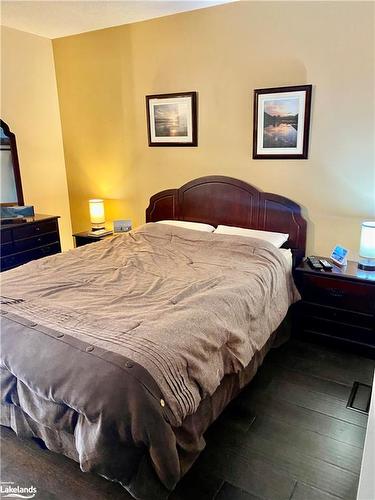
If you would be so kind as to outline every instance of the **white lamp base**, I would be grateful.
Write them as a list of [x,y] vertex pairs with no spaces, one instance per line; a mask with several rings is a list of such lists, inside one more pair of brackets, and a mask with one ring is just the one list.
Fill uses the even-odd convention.
[[96,231],[105,229],[105,225],[103,224],[92,224],[92,231]]
[[358,268],[367,271],[375,271],[375,258],[370,258],[360,257],[359,259]]

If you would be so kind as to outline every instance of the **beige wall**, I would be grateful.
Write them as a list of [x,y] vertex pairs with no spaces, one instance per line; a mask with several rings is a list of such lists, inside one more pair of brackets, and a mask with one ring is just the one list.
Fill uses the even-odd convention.
[[61,216],[59,223],[63,250],[73,247],[71,228],[69,203],[57,91],[52,46],[51,40],[12,29],[2,27],[1,32],[1,117],[16,135],[17,144],[25,203],[34,205],[36,212]]
[[[374,4],[370,2],[241,2],[61,39],[53,41],[61,112],[73,225],[76,230],[88,227],[87,200],[91,195],[107,198],[108,219],[131,216],[136,224],[142,222],[150,195],[162,189],[176,187],[195,177],[211,174],[224,174],[242,179],[262,189],[289,197],[302,205],[309,222],[308,251],[327,255],[336,242],[347,246],[356,258],[361,220],[375,217],[374,118]],[[252,160],[252,92],[254,88],[303,84],[314,84],[310,149],[309,160]],[[148,148],[147,143],[145,95],[181,91],[197,90],[199,94],[199,148]]]

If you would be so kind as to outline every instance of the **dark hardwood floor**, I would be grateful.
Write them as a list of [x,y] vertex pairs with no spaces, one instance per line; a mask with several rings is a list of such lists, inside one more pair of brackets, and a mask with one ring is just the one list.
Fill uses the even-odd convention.
[[[353,381],[371,384],[375,364],[372,360],[330,348],[292,340],[280,348],[270,352],[254,380],[230,406],[207,433],[207,447],[196,463],[171,496],[170,500],[319,500],[355,499],[366,427],[367,416],[346,408]],[[34,441],[19,440],[11,430],[2,428],[1,445],[1,481],[13,481],[22,486],[35,485],[38,489],[37,500],[123,500],[132,498],[121,487],[95,475],[82,473],[75,462],[39,447]]]

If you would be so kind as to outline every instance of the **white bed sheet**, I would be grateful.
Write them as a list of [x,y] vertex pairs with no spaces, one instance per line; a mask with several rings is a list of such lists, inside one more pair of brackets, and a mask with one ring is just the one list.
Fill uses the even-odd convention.
[[292,269],[293,261],[293,257],[292,253],[290,249],[286,249],[282,248],[278,250],[282,253],[288,264],[288,270],[290,270]]

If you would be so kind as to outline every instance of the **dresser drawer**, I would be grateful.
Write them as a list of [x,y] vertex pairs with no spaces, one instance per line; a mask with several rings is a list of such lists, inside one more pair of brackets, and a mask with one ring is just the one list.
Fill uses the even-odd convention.
[[15,240],[13,246],[15,252],[19,252],[31,249],[34,249],[41,246],[46,245],[57,242],[59,242],[59,234],[56,232],[49,233],[41,234],[33,237],[20,240]]
[[61,251],[60,243],[54,243],[52,244],[41,247],[7,256],[1,258],[1,268],[3,271],[26,263],[32,260],[35,260],[40,258],[58,253]]
[[49,220],[47,221],[35,222],[18,227],[13,229],[13,239],[17,240],[39,235],[44,233],[53,232],[58,232],[58,226],[56,220]]
[[370,283],[360,283],[347,280],[336,279],[320,275],[304,274],[302,282],[302,294],[305,301],[341,308],[342,309],[347,308],[351,310],[370,313],[375,312],[375,285]]
[[34,259],[37,259],[55,254],[61,252],[61,249],[60,242],[59,242],[40,247],[33,250],[34,254]]
[[375,345],[375,330],[372,328],[366,328],[337,322],[309,316],[304,316],[302,320],[302,331],[309,333],[317,333],[344,339],[369,345]]
[[373,328],[375,329],[375,314],[369,314],[336,308],[314,303],[301,302],[299,307],[301,315],[307,316],[348,324],[356,327]]
[[2,229],[0,232],[0,239],[1,245],[12,241],[12,234],[11,229]]
[[3,256],[8,255],[14,253],[14,247],[12,242],[8,243],[6,243],[1,245],[0,253],[2,257]]

